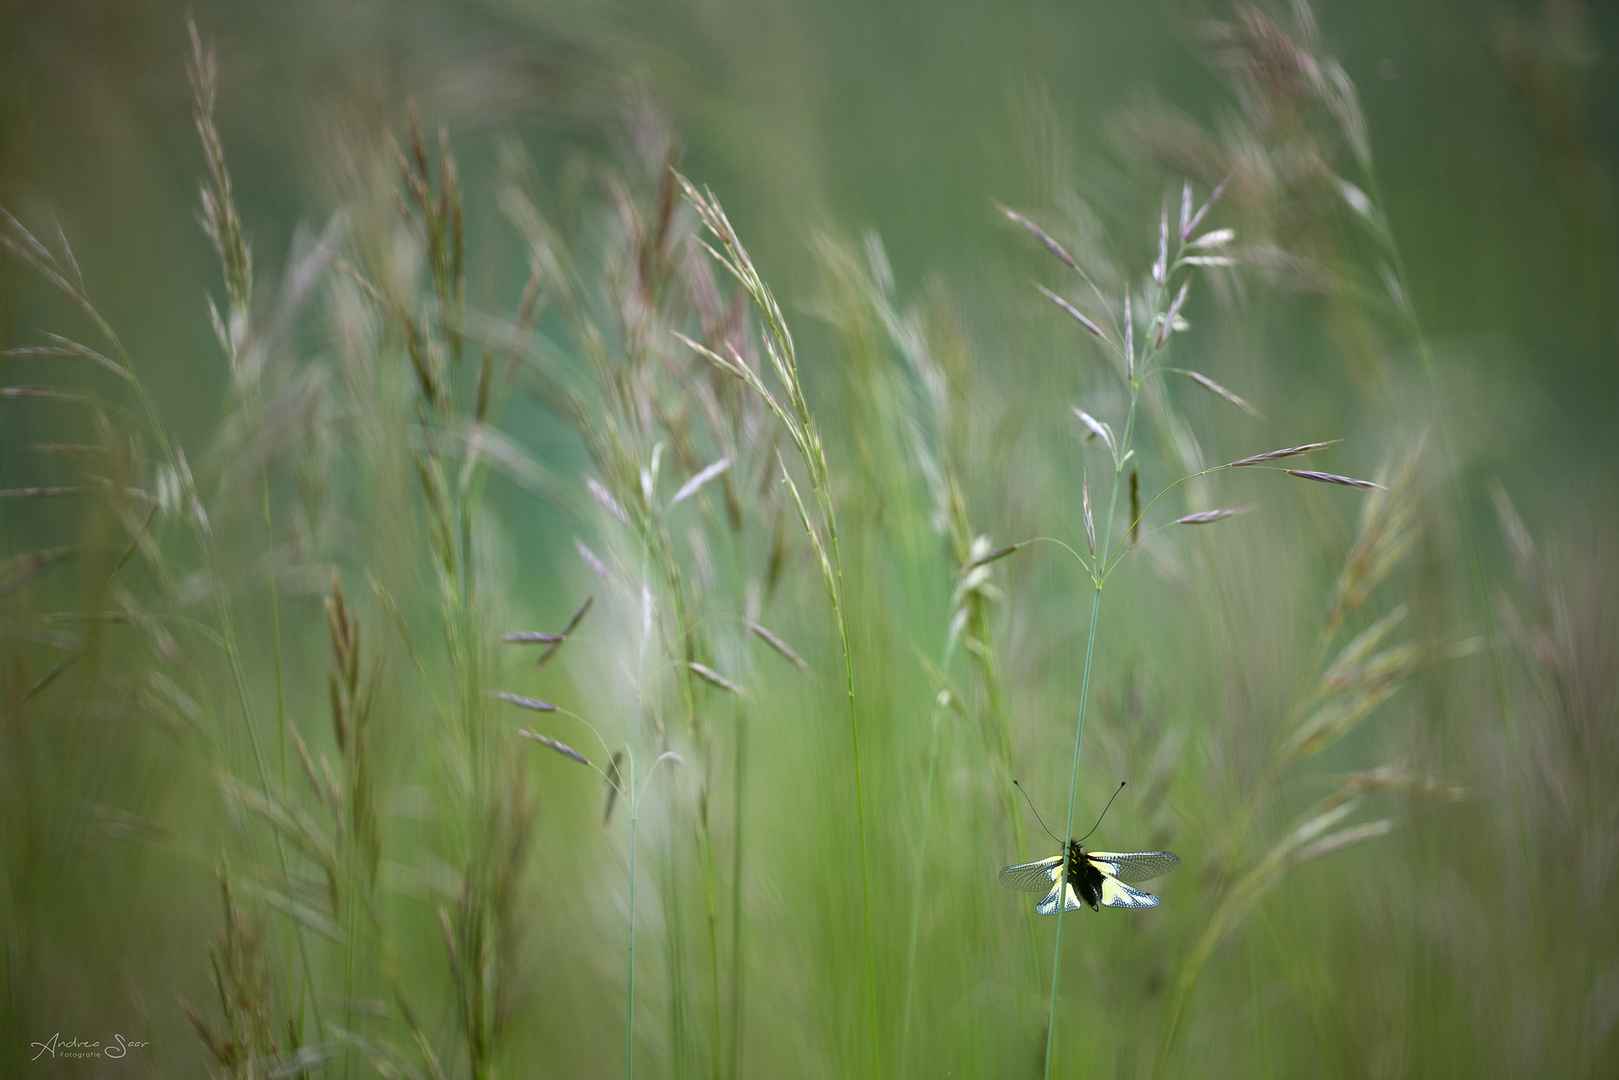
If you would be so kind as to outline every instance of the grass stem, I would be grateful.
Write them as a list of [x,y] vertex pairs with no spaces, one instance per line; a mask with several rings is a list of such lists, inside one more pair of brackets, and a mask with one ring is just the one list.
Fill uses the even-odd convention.
[[865,814],[859,732],[852,667],[852,658],[845,613],[843,576],[835,521],[828,492],[823,497],[823,509],[827,518],[833,565],[837,583],[835,612],[844,662],[851,732],[858,829],[860,838],[864,929],[871,1035],[872,1076],[877,1080],[881,1078],[881,1060],[874,941],[871,912],[868,842]]
[[[940,723],[946,706],[937,698],[932,712],[927,774],[923,794],[923,815],[916,860],[916,870],[912,894],[912,906],[907,954],[907,971],[902,1023],[901,1042],[900,1080],[907,1076],[917,951],[925,870],[933,801],[932,797],[938,762]],[[947,641],[940,668],[941,673],[947,673],[959,638],[953,631]]]
[[736,711],[735,770],[734,783],[734,822],[732,884],[732,963],[728,1075],[734,1079],[741,1076],[743,996],[743,917],[742,878],[744,826],[744,786],[747,727],[740,704]]
[[[1082,677],[1081,694],[1071,766],[1070,786],[1064,838],[1073,837],[1079,763],[1103,584],[1102,567],[1094,564],[1092,571],[1094,583],[1093,600]],[[1062,932],[1066,903],[1064,894],[1060,891],[1057,909],[1044,1076],[1049,1080],[1053,1074],[1055,1057]],[[1118,496],[1123,477],[1123,458],[1130,448],[1139,396],[1139,381],[1131,384],[1131,397],[1123,438],[1120,444],[1103,532],[1103,542],[1097,550],[1105,554],[1112,547],[1112,531]]]
[[[633,1080],[633,1067],[635,952],[636,908],[635,904],[637,839],[639,805],[642,793],[638,788],[636,775],[641,753],[645,706],[646,655],[650,636],[651,611],[643,610],[642,633],[639,654],[636,686],[637,702],[632,752],[629,756],[629,780],[626,789],[630,821],[628,938],[625,1019],[625,1080]],[[643,605],[650,605],[650,595],[646,586],[648,552],[643,547],[642,598]]]

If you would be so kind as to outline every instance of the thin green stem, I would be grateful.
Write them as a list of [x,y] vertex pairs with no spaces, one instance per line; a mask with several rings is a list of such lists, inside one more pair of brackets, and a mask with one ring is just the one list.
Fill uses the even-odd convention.
[[[922,824],[918,847],[907,957],[907,972],[902,1025],[900,1080],[904,1080],[907,1074],[916,960],[923,892],[923,884],[933,802],[932,796],[938,759],[940,722],[944,711],[943,705],[937,698],[932,713],[927,775],[924,787]],[[940,672],[947,673],[959,638],[956,633],[950,632],[941,660]]]
[[867,977],[870,1009],[872,1076],[880,1079],[881,1063],[874,943],[871,915],[869,861],[859,743],[859,731],[836,521],[825,453],[798,375],[795,346],[777,303],[739,241],[713,194],[701,192],[677,174],[688,199],[729,256],[708,245],[703,245],[748,292],[767,329],[763,345],[786,392],[792,415],[767,389],[750,366],[736,364],[695,343],[689,343],[719,367],[747,384],[783,424],[808,473],[830,541],[831,557],[829,561],[783,462],[781,466],[806,530],[817,550],[836,619],[844,661],[853,751],[858,825],[860,836]]
[[[677,1080],[687,1077],[688,1034],[688,1009],[686,997],[686,966],[684,946],[683,894],[680,889],[679,862],[677,850],[671,847],[664,850],[658,864],[661,875],[661,900],[665,913],[666,930],[662,937],[665,950],[665,974],[667,981],[669,1048],[669,1075]],[[680,809],[673,795],[665,790],[663,813],[671,821]]]
[[265,528],[268,560],[267,569],[269,588],[275,679],[278,730],[280,734],[279,751],[280,780],[284,789],[286,784],[286,725],[283,664],[279,625],[278,591],[276,578],[274,537],[267,464],[261,470],[262,509]]
[[712,1009],[711,1022],[711,1070],[715,1080],[721,1080],[721,1048],[722,1044],[721,1021],[721,998],[719,968],[718,919],[716,903],[717,892],[712,835],[707,824],[705,807],[701,840],[704,851],[704,880],[709,936]]
[[[1097,567],[1094,573],[1093,603],[1086,647],[1079,708],[1071,767],[1070,786],[1064,837],[1072,837],[1080,755],[1103,583]],[[1045,1078],[1049,1080],[1053,1074],[1056,1043],[1058,994],[1060,981],[1061,943],[1066,900],[1062,886],[1066,881],[1066,861],[1060,871],[1050,999],[1048,1017],[1048,1034],[1045,1061]],[[1108,504],[1101,550],[1105,552],[1112,548],[1112,530],[1123,473],[1123,456],[1131,444],[1139,394],[1139,381],[1131,385],[1130,405]]]
[[732,963],[729,1062],[728,1075],[734,1079],[741,1075],[739,1068],[742,1049],[742,991],[743,981],[742,924],[742,880],[744,813],[744,767],[747,725],[744,721],[742,709],[739,704],[736,709],[736,731],[734,797],[734,819],[732,897]]
[[[220,623],[232,674],[232,682],[249,736],[249,742],[261,786],[267,793],[270,789],[268,771],[246,687],[246,675],[234,630],[228,601],[222,594],[216,596],[216,616]],[[298,948],[306,982],[313,988],[313,972],[301,923],[289,915]],[[272,830],[281,871],[285,881],[293,880],[284,838],[279,831]],[[324,1033],[325,1027],[319,1003],[319,993],[312,993],[310,997],[311,1007],[318,1032]],[[209,561],[217,565],[217,556],[202,529],[198,526],[197,533],[210,557]]]
[[[633,1012],[635,965],[634,959],[635,943],[635,904],[636,870],[637,808],[632,802],[630,809],[629,894],[629,913],[625,1037],[625,1075],[627,1080],[633,1076]],[[629,764],[630,782],[634,782],[635,758],[632,753]]]
[[[287,783],[287,721],[285,709],[284,673],[280,631],[278,593],[276,576],[274,535],[267,462],[261,468],[262,513],[266,534],[267,562],[275,681],[278,742],[278,767],[281,790],[285,791]],[[295,923],[294,927],[307,984],[311,982],[312,975],[303,938]],[[352,1000],[353,959],[351,954],[348,965],[348,998]],[[349,1075],[350,1055],[344,1054],[345,1075]],[[310,1002],[315,1002],[318,997],[311,984]],[[345,1022],[351,1032],[354,1028],[351,1017]],[[320,1025],[317,1003],[316,1007],[317,1029]],[[283,851],[282,860],[285,868],[285,855]]]
[[[872,1033],[871,1042],[872,1076],[880,1080],[881,1072],[874,942],[871,913],[867,832],[865,819],[859,733],[852,668],[852,659],[845,615],[843,579],[836,526],[828,491],[823,497],[837,585],[835,612],[844,661],[852,743],[858,826],[861,852],[862,892],[870,1020]],[[825,483],[823,459],[823,492]]]
[[[274,532],[267,461],[261,464],[262,513],[265,531],[275,681],[278,742],[278,766],[279,780],[283,793],[287,785],[287,721],[285,709],[284,671],[280,632],[278,594],[276,574]],[[297,933],[307,984],[311,975],[301,933]],[[347,1075],[350,1058],[345,1054],[345,1075]],[[312,991],[309,998],[313,1001],[316,996]],[[347,1027],[352,1031],[354,1025],[350,1022]],[[349,968],[352,975],[352,958]]]
[[[1072,761],[1069,803],[1064,836],[1072,836],[1075,798],[1079,758],[1083,729],[1102,587],[1098,583],[1093,590],[1093,604],[1082,679],[1081,699]],[[1057,918],[1054,944],[1052,980],[1048,1018],[1048,1035],[1045,1058],[1045,1078],[1049,1080],[1053,1074],[1056,1037],[1056,1016],[1059,984],[1063,919],[1066,906],[1066,895],[1061,886],[1066,880],[1066,862],[1059,879],[1058,901],[1056,911]]]
[[[1102,566],[1101,577],[1104,581],[1131,545],[1129,539],[1130,535],[1156,503],[1171,491],[1184,483],[1230,467],[1229,463],[1184,476],[1168,485],[1143,507],[1125,531],[1125,537],[1109,553]],[[1148,533],[1149,536],[1160,530],[1161,526]]]
[[[634,747],[629,757],[629,777],[625,789],[635,796],[629,800],[630,830],[627,980],[625,1015],[625,1080],[633,1080],[633,1039],[636,911],[635,903],[637,834],[640,793],[637,789],[635,773],[641,750],[643,719],[645,704],[645,663],[648,644],[650,613],[643,613],[643,630],[638,663],[637,708],[633,737]],[[643,582],[645,579],[645,551],[643,551]],[[643,589],[643,604],[647,603],[646,594]]]

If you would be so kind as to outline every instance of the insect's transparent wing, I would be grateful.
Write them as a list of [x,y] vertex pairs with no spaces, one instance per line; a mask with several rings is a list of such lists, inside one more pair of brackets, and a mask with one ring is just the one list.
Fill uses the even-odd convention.
[[1113,876],[1124,882],[1141,882],[1164,874],[1180,865],[1180,858],[1173,853],[1165,851],[1130,853],[1088,852],[1086,857],[1105,874]]
[[1052,856],[1038,861],[1006,867],[999,874],[999,880],[1004,886],[1026,892],[1040,892],[1050,890],[1057,879],[1063,856]]
[[1122,882],[1111,874],[1103,873],[1100,894],[1100,904],[1103,906],[1125,908],[1141,908],[1158,906],[1160,901],[1155,895],[1138,890]]
[[1045,898],[1037,905],[1036,910],[1038,914],[1047,915],[1056,913],[1057,908],[1059,894],[1066,895],[1066,905],[1064,910],[1069,911],[1076,910],[1084,906],[1072,886],[1065,882],[1052,888]]

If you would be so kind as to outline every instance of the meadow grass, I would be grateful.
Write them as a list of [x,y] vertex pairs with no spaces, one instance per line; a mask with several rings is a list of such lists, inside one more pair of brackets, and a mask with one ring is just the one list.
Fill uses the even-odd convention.
[[[149,1044],[112,1067],[135,1075],[468,1077],[873,1075],[1606,1074],[1619,1051],[1612,783],[1619,761],[1610,530],[1525,517],[1507,488],[1476,475],[1382,197],[1356,92],[1301,3],[1285,18],[1248,5],[1202,31],[1232,108],[1207,132],[1134,116],[1151,212],[1107,214],[1068,189],[1010,211],[1005,265],[919,285],[897,277],[881,238],[820,235],[808,284],[749,256],[755,221],[727,214],[646,92],[616,92],[600,154],[559,167],[509,142],[485,185],[464,179],[455,130],[354,115],[324,149],[337,197],[326,225],[296,234],[276,277],[249,241],[205,34],[189,41],[202,229],[218,260],[220,298],[203,305],[228,387],[210,443],[183,446],[139,356],[97,306],[64,227],[37,213],[0,218],[0,245],[59,321],[4,343],[4,562],[4,1032],[8,1046],[110,1028]],[[1024,819],[1014,779],[1043,807],[1066,791],[1065,837],[1128,779],[1098,836],[1108,849],[1175,849],[1184,865],[1154,886],[1161,908],[1039,918],[994,872],[1051,852]],[[1293,402],[1277,356],[1292,288],[1371,361],[1365,410]],[[1487,490],[1497,527],[1472,512]]]

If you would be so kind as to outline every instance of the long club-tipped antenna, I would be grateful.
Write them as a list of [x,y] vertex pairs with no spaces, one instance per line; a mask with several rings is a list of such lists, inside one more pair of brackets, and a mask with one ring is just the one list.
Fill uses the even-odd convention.
[[1095,832],[1101,821],[1114,800],[1125,785],[1126,781],[1121,781],[1119,787],[1110,798],[1102,813],[1098,818],[1096,823],[1091,830],[1078,840],[1082,841]]
[[1041,825],[1042,829],[1050,836],[1061,845],[1063,841],[1049,830],[1044,823],[1033,804],[1025,789],[1022,788],[1020,783],[1014,778],[1012,782],[1024,795],[1026,800],[1032,811]]

